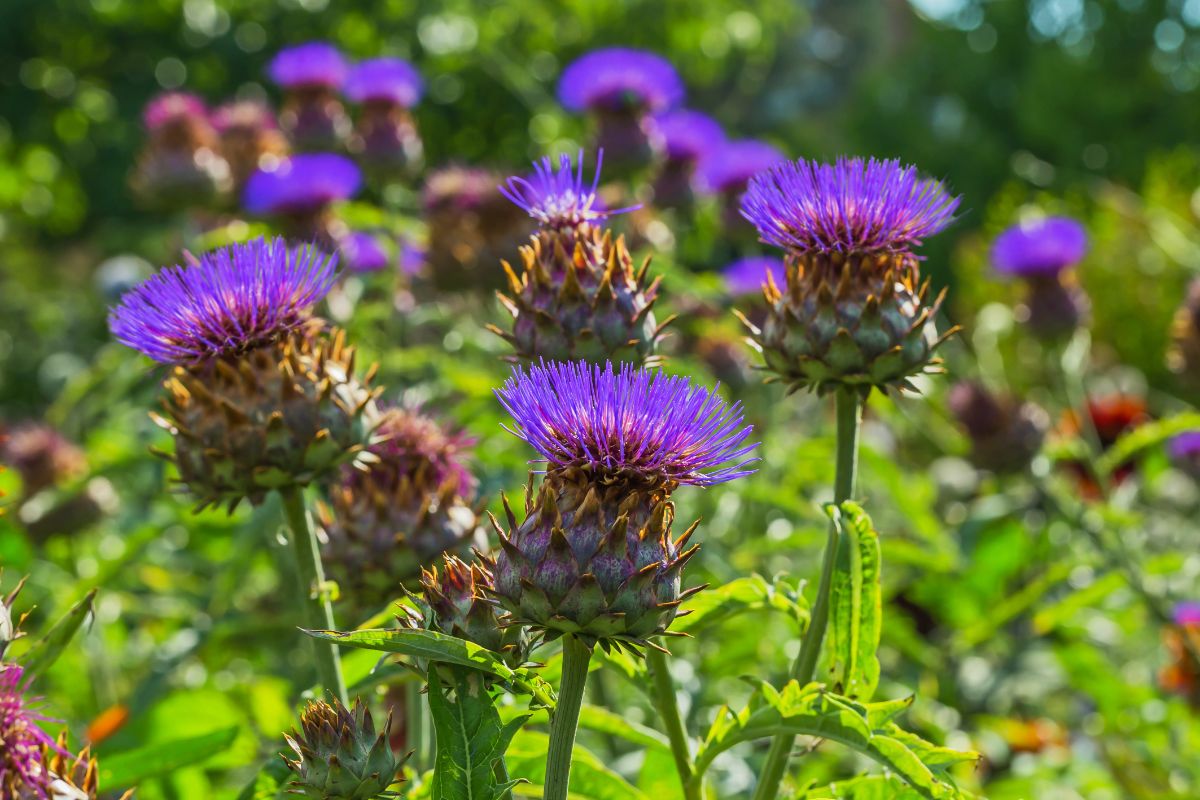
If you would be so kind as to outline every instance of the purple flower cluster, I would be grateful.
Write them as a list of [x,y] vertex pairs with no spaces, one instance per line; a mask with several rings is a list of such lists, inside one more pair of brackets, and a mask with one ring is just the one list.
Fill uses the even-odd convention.
[[652,52],[628,48],[615,47],[591,51],[570,64],[562,73],[558,86],[558,95],[561,103],[571,111],[617,111],[630,108],[654,112],[662,111],[678,105],[683,99],[685,90],[681,79],[669,61]]
[[243,191],[243,204],[249,212],[262,215],[295,214],[311,213],[333,202],[347,199],[356,194],[362,183],[361,172],[355,163],[347,157],[331,153],[295,154],[269,170],[261,168],[250,176]]
[[842,159],[828,165],[802,159],[773,167],[755,176],[742,200],[742,214],[756,226],[763,241],[796,252],[905,252],[920,244],[925,237],[937,233],[952,222],[960,199],[949,194],[940,182],[921,178],[914,167],[901,165],[898,161],[854,158]]
[[309,42],[282,50],[274,57],[268,67],[268,74],[275,83],[285,89],[323,88],[328,89],[339,89],[346,78],[349,68],[347,61],[335,47],[325,42]]
[[698,163],[697,182],[700,188],[713,193],[740,192],[753,176],[785,160],[785,156],[774,146],[758,140],[746,139],[742,140],[723,141]]
[[23,668],[14,664],[0,664],[0,779],[5,787],[10,786],[26,789],[35,797],[50,797],[51,777],[43,760],[47,749],[58,750],[51,738],[38,727],[38,722],[47,720],[31,704],[25,693]]
[[336,274],[336,259],[313,247],[290,249],[282,238],[267,241],[260,239],[207,253],[196,263],[164,269],[126,294],[109,315],[109,328],[117,340],[161,363],[191,364],[241,352],[269,342],[307,322],[309,309],[328,293]]
[[1004,231],[993,243],[991,257],[996,270],[1001,273],[1021,277],[1053,277],[1082,260],[1088,249],[1087,235],[1083,226],[1075,220],[1067,217],[1046,217],[1020,223]]
[[635,210],[641,206],[635,206],[614,210],[605,209],[597,195],[597,188],[599,184],[603,151],[598,152],[596,170],[590,186],[586,184],[583,175],[583,153],[581,150],[574,168],[567,154],[560,155],[557,169],[550,157],[543,158],[541,162],[534,162],[534,174],[528,178],[512,176],[498,189],[504,196],[544,226],[552,228],[573,227],[584,223]]
[[659,115],[655,118],[655,126],[664,143],[667,157],[679,161],[697,161],[709,155],[721,146],[725,140],[725,134],[720,124],[711,117],[701,112],[687,109],[675,109]]
[[769,274],[776,285],[782,288],[785,284],[785,266],[782,259],[772,256],[752,256],[736,260],[721,271],[727,290],[733,296],[758,293],[767,280]]
[[423,86],[420,74],[411,63],[398,58],[382,57],[361,62],[351,69],[342,87],[343,94],[350,100],[357,103],[384,102],[408,108],[416,105],[420,99]]
[[496,395],[515,421],[515,428],[507,429],[533,447],[552,468],[577,467],[614,477],[631,477],[641,482],[713,485],[750,474],[748,467],[758,459],[748,457],[756,445],[745,443],[753,428],[744,425],[740,403],[729,406],[714,392],[690,385],[688,379],[626,366],[615,372],[611,363],[603,367],[584,363],[543,363],[526,371],[519,366]]

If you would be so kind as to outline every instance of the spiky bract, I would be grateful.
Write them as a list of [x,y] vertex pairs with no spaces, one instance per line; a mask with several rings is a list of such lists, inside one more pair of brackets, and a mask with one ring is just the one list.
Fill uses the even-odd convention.
[[294,760],[284,758],[286,764],[296,775],[291,787],[294,793],[316,800],[371,800],[375,798],[396,796],[387,790],[399,780],[403,761],[393,754],[387,739],[390,717],[377,734],[371,714],[361,699],[356,699],[352,709],[348,709],[335,699],[332,703],[311,701],[302,712],[300,729],[285,735],[287,743],[297,756]]

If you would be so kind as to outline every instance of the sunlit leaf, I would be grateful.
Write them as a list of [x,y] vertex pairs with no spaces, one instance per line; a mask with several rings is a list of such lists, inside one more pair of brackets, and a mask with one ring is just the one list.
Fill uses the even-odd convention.
[[839,527],[841,534],[831,593],[830,618],[825,644],[826,662],[826,680],[835,691],[857,700],[869,700],[877,687],[880,675],[880,667],[877,655],[881,632],[881,566],[879,538],[868,515],[856,504],[846,501],[840,510],[832,506],[827,508],[833,523]]
[[178,769],[199,764],[229,748],[237,737],[238,727],[231,727],[198,736],[154,744],[146,747],[105,757],[100,766],[100,785],[109,790],[128,788],[150,778],[169,774]]

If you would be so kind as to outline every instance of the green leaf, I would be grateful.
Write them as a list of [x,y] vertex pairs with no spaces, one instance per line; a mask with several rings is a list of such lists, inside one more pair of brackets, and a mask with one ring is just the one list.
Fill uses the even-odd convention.
[[839,781],[823,786],[809,789],[798,796],[796,800],[914,800],[921,797],[919,793],[907,787],[900,781],[889,775],[860,776],[846,781]]
[[1178,434],[1200,428],[1200,412],[1187,412],[1162,420],[1145,423],[1135,428],[1118,439],[1103,455],[1097,462],[1097,469],[1103,475],[1110,475],[1120,466],[1142,451],[1159,445]]
[[231,727],[202,735],[165,742],[105,757],[100,766],[100,784],[108,790],[129,788],[146,779],[170,774],[179,769],[197,765],[226,750],[231,746],[238,734],[238,727]]
[[714,625],[738,615],[766,610],[778,610],[804,623],[808,619],[808,610],[803,598],[794,586],[784,581],[768,581],[760,575],[752,575],[747,577],[739,578],[716,588],[710,588],[696,595],[683,606],[683,610],[692,613],[677,617],[670,628],[674,631],[694,634],[699,630]]
[[793,680],[780,691],[762,682],[745,708],[736,713],[727,707],[721,709],[695,759],[696,771],[702,774],[719,754],[740,743],[781,734],[803,735],[833,741],[871,758],[902,779],[925,799],[938,800],[963,796],[942,769],[950,764],[979,759],[978,755],[941,748],[902,730],[888,720],[903,710],[898,701],[865,706],[827,691],[822,685],[814,683],[803,687]]
[[437,753],[431,789],[432,800],[500,800],[518,781],[498,782],[495,775],[496,763],[503,759],[511,739],[528,718],[523,716],[502,724],[493,699],[477,671],[463,669],[451,670],[454,685],[444,688],[438,666],[430,665],[428,676],[429,686],[428,697],[437,739]]
[[292,773],[281,758],[277,756],[264,764],[256,775],[253,781],[246,786],[238,796],[238,800],[280,800],[288,796],[287,787],[291,781]]
[[50,630],[33,644],[23,658],[23,662],[26,676],[31,680],[42,674],[55,663],[63,651],[68,646],[93,610],[97,590],[93,589],[50,628]]
[[623,716],[598,706],[584,705],[581,710],[579,727],[619,738],[648,749],[659,749],[670,753],[670,746],[667,737],[656,730],[633,722]]
[[[572,754],[572,770],[570,778],[570,799],[575,800],[650,800],[646,795],[608,767],[602,760],[582,746],[577,743]],[[522,778],[530,782],[514,787],[513,794],[521,797],[542,798],[549,738],[546,734],[525,728],[514,740],[508,752],[508,766],[514,778]]]
[[433,662],[456,665],[482,671],[498,677],[517,690],[533,696],[537,702],[548,707],[553,707],[556,700],[552,686],[535,673],[526,669],[514,669],[505,664],[501,656],[476,644],[448,635],[419,629],[369,629],[349,632],[305,630],[307,634],[315,638],[335,642],[340,646],[400,654]]
[[877,655],[881,634],[882,600],[879,538],[868,515],[854,502],[845,502],[840,509],[832,505],[825,508],[833,523],[840,528],[840,543],[831,591],[830,622],[826,636],[826,678],[836,692],[861,701],[869,700],[877,688],[880,676],[880,667]]

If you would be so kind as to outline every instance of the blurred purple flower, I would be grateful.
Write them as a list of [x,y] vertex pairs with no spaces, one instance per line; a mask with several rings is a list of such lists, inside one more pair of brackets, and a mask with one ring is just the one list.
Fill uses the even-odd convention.
[[0,793],[16,789],[16,794],[3,796],[49,798],[53,795],[52,777],[45,763],[45,755],[48,750],[59,751],[58,745],[37,726],[39,722],[48,721],[35,708],[25,693],[23,668],[14,664],[0,664]]
[[279,127],[273,110],[264,102],[253,100],[236,100],[219,105],[210,115],[210,122],[217,131],[223,134],[235,129],[260,130],[274,130]]
[[771,256],[750,256],[731,263],[722,272],[726,288],[730,294],[736,296],[759,293],[769,273],[777,286],[781,288],[785,286],[785,266],[782,259]]
[[348,199],[357,192],[361,184],[361,174],[354,162],[345,156],[329,153],[296,154],[281,162],[273,170],[259,169],[249,177],[243,192],[243,204],[247,211],[257,215],[298,214],[309,213],[333,202]]
[[388,267],[391,262],[391,257],[387,249],[376,235],[365,232],[352,232],[340,242],[339,249],[345,264],[349,270],[360,273],[380,271]]
[[561,103],[569,110],[579,112],[587,110],[617,110],[631,107],[652,112],[665,110],[678,104],[684,97],[684,86],[674,67],[664,58],[652,52],[629,48],[615,47],[591,51],[570,64],[562,73],[558,86],[558,95]]
[[949,194],[940,182],[920,178],[915,167],[901,165],[899,161],[853,158],[842,159],[828,165],[802,159],[773,167],[754,177],[742,201],[742,215],[757,227],[762,241],[796,252],[908,252],[929,235],[936,234],[952,222],[960,199]]
[[268,74],[275,83],[285,89],[319,88],[338,89],[345,79],[349,68],[345,59],[336,47],[324,42],[311,42],[280,50],[268,65]]
[[1183,626],[1200,626],[1200,601],[1187,601],[1176,604],[1173,611],[1173,618],[1176,624]]
[[1088,241],[1085,229],[1078,221],[1065,217],[1044,217],[1020,223],[1004,231],[993,243],[991,258],[997,271],[1004,274],[1022,277],[1051,277],[1081,261],[1088,249]]
[[641,206],[633,206],[612,211],[605,209],[597,194],[604,151],[598,151],[596,170],[590,186],[586,185],[583,176],[583,151],[580,150],[575,168],[566,154],[559,155],[557,170],[549,156],[534,164],[534,174],[528,178],[514,176],[498,189],[504,196],[544,226],[553,228],[572,227],[588,222],[635,210]]
[[271,240],[258,239],[204,254],[196,264],[165,268],[126,294],[109,315],[109,328],[117,340],[161,363],[191,364],[242,352],[272,341],[309,321],[308,310],[327,294],[335,279],[337,260],[314,247],[290,248],[281,237]]
[[1187,460],[1200,457],[1200,430],[1183,432],[1170,439],[1169,448],[1170,454],[1174,459]]
[[714,193],[739,192],[754,175],[785,160],[785,156],[775,147],[765,142],[747,139],[724,141],[701,160],[698,165],[697,178],[698,188]]
[[143,122],[147,130],[153,132],[170,123],[184,118],[202,120],[207,117],[207,109],[203,100],[195,94],[184,92],[164,92],[153,97],[143,110]]
[[611,479],[628,479],[638,484],[678,483],[709,486],[749,474],[756,459],[748,457],[756,445],[745,443],[753,428],[744,425],[741,404],[727,405],[716,393],[691,385],[687,379],[623,365],[617,373],[610,362],[603,367],[582,362],[542,363],[527,370],[519,366],[496,395],[515,421],[515,427],[505,429],[529,443],[552,468],[581,468]]
[[699,160],[721,146],[725,140],[725,134],[719,123],[704,113],[687,109],[678,109],[665,112],[655,117],[656,128],[665,143],[667,158],[675,160]]
[[342,87],[343,94],[350,100],[357,103],[384,102],[408,108],[416,105],[421,97],[423,85],[420,74],[412,64],[399,58],[382,57],[361,62],[351,69]]
[[399,265],[402,272],[407,275],[417,275],[427,266],[428,254],[427,248],[409,239],[405,238],[401,244],[399,260]]

